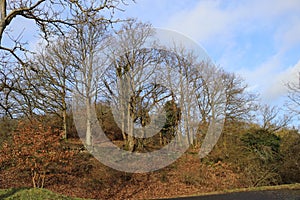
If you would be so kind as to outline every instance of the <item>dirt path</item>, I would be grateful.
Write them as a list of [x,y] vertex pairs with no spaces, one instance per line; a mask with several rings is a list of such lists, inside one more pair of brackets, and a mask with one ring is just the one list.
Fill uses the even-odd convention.
[[300,190],[291,190],[285,189],[283,190],[279,190],[261,191],[257,191],[241,192],[226,194],[214,195],[200,196],[190,197],[176,198],[172,198],[175,200],[179,199],[188,200],[300,200]]

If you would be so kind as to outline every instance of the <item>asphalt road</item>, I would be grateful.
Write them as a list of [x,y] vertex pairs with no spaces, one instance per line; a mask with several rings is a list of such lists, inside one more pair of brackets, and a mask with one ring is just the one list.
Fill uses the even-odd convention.
[[300,190],[291,190],[286,189],[282,190],[278,190],[262,191],[257,191],[241,192],[225,194],[214,195],[200,196],[190,197],[176,198],[172,198],[172,200],[181,200],[179,199],[188,200],[300,200]]

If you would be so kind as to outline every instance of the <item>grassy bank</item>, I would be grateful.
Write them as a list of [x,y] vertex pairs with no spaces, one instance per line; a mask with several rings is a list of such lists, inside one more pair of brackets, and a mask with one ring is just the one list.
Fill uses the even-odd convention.
[[10,189],[0,189],[0,199],[3,200],[81,200],[83,199],[68,197],[63,195],[57,194],[48,190],[44,189],[32,188],[21,188],[17,189],[14,188]]
[[[86,199],[69,197],[55,193],[45,189],[23,188],[16,189],[14,188],[12,189],[0,189],[0,199],[7,200],[61,200],[84,200]],[[269,186],[257,187],[227,190],[217,192],[203,193],[191,195],[188,196],[201,196],[217,194],[227,194],[235,192],[257,191],[276,190],[300,190],[300,183],[296,183],[298,184],[292,184],[273,186]],[[180,196],[183,197],[188,197],[186,196]]]

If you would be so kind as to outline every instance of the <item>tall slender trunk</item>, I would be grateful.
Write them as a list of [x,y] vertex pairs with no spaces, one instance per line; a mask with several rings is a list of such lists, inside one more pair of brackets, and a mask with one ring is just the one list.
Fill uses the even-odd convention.
[[128,149],[131,153],[132,152],[135,150],[135,140],[133,130],[133,124],[131,118],[130,107],[131,106],[127,105],[127,123],[128,139]]
[[123,108],[122,113],[121,127],[122,131],[121,129],[122,133],[123,141],[126,142],[127,140],[127,138],[125,132],[125,121],[124,123],[125,117],[125,113],[124,108],[123,106],[122,110]]
[[0,46],[1,44],[2,38],[6,24],[5,20],[6,16],[6,0],[0,0]]
[[163,136],[161,130],[159,133],[159,142],[162,147],[163,144]]
[[91,94],[92,74],[92,65],[91,61],[93,60],[91,54],[91,57],[89,59],[89,66],[87,70],[86,87],[86,112],[87,116],[86,131],[86,145],[88,145],[88,146],[92,145],[92,115],[91,110],[92,106]]
[[86,137],[86,145],[90,146],[91,144],[92,146],[92,109],[92,86],[94,71],[94,53],[95,46],[91,43],[92,37],[91,39],[89,35],[88,41],[89,39],[89,53],[86,58],[87,58],[86,63],[86,67],[87,67],[85,72],[86,94],[86,100],[87,118]]
[[66,78],[65,80],[66,74],[66,70],[64,67],[64,73],[63,86],[62,90],[63,88],[62,99],[62,116],[63,120],[62,118],[63,124],[63,139],[67,139],[67,111],[66,94]]
[[[125,91],[123,90],[119,93],[121,93],[121,98],[119,98],[120,100],[120,110],[122,115],[121,122],[121,130],[124,143],[126,144],[127,140],[127,138],[125,132],[125,122],[126,116],[125,107],[126,109],[125,104],[124,97],[125,97],[124,93]],[[121,87],[120,85],[119,87]]]
[[67,111],[68,110],[64,109],[62,114],[63,120],[63,137],[62,135],[63,139],[65,139],[66,141],[67,137]]
[[91,117],[92,119],[91,110],[91,102],[90,97],[86,97],[86,110],[87,114],[86,131],[86,145],[90,146],[91,144],[92,146],[92,128],[91,128],[92,126],[91,119],[92,121]]

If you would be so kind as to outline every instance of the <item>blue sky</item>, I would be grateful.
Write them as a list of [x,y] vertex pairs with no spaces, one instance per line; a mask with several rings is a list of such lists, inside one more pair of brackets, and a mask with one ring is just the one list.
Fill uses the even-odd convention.
[[228,71],[234,72],[241,75],[247,82],[251,90],[260,92],[262,101],[271,104],[282,104],[286,93],[285,83],[289,81],[298,81],[297,75],[300,70],[300,1],[298,0],[231,0],[192,0],[188,1],[176,0],[137,0],[136,4],[132,3],[126,7],[126,12],[119,15],[122,17],[135,17],[145,22],[150,22],[156,27],[165,28],[177,31],[191,38],[204,47],[214,62]]
[[[191,0],[187,1],[179,0],[136,0],[136,4],[131,2],[128,6],[124,6],[125,12],[116,14],[122,18],[127,18],[131,17],[138,18],[140,21],[152,23],[154,27],[165,28],[179,32],[191,38],[198,43],[204,48],[215,63],[228,71],[237,73],[245,79],[251,90],[260,92],[263,103],[278,104],[282,104],[286,93],[285,83],[289,81],[298,81],[297,75],[300,70],[300,0],[294,0]],[[35,48],[38,40],[38,36],[34,24],[28,20],[17,18],[10,27],[14,27],[14,32],[19,33],[24,29],[24,39],[28,38],[30,48]]]

